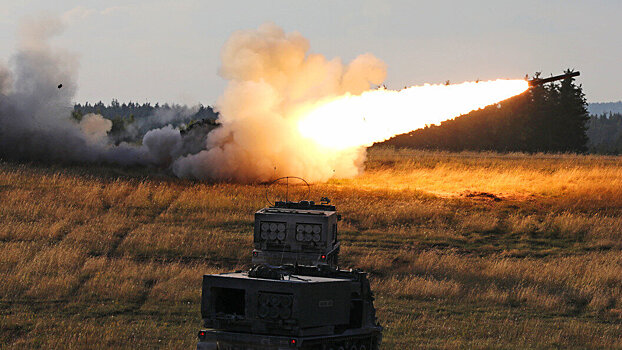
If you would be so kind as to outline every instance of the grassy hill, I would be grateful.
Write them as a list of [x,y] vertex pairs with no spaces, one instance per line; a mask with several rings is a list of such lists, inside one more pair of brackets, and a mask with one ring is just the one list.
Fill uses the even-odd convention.
[[[385,149],[372,149],[363,176],[313,185],[312,197],[329,196],[343,216],[340,228],[343,247],[340,260],[345,267],[358,267],[370,272],[379,318],[385,328],[383,349],[428,348],[551,348],[622,347],[622,157],[428,152]],[[199,311],[200,283],[203,274],[249,267],[254,211],[264,206],[264,185],[212,184],[181,180],[142,170],[95,166],[49,166],[0,162],[0,342],[3,348],[193,348],[201,324]]]

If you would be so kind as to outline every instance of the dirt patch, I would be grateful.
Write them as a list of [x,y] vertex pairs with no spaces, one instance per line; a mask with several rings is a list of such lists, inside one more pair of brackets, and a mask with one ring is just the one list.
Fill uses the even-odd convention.
[[498,202],[503,200],[499,197],[494,194],[486,192],[478,192],[466,191],[463,195],[464,197],[482,200],[486,200]]

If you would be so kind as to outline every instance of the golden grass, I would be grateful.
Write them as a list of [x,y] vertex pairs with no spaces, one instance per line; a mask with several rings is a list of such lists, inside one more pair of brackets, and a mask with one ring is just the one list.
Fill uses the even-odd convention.
[[374,280],[377,291],[381,294],[414,299],[459,300],[465,302],[504,306],[526,305],[534,308],[558,313],[571,312],[605,312],[614,318],[619,316],[619,303],[622,298],[622,256],[619,251],[603,253],[588,253],[583,255],[551,258],[512,258],[496,255],[483,258],[449,252],[435,251],[413,252],[402,251],[388,257],[376,252],[360,260],[363,266],[371,261],[377,261],[369,269],[378,268],[391,271],[391,277]]
[[368,154],[368,167],[373,167],[374,171],[352,181],[359,187],[372,189],[419,190],[446,196],[453,196],[469,191],[477,191],[493,193],[502,196],[544,196],[551,197],[564,207],[578,208],[583,207],[591,208],[595,204],[602,204],[606,206],[622,206],[622,158],[614,156],[577,155],[549,155],[543,154],[529,155],[518,153],[507,154],[464,152],[458,153],[399,150],[382,148],[371,150]]
[[[313,185],[312,197],[329,196],[345,218],[340,224],[343,265],[369,271],[381,321],[386,326],[384,349],[414,348],[620,348],[622,341],[622,157],[428,152],[372,148],[369,152],[366,172],[355,179],[341,179]],[[0,344],[7,348],[192,348],[200,324],[199,303],[202,274],[246,268],[250,262],[253,212],[265,205],[263,185],[212,184],[184,181],[134,170],[99,167],[48,167],[0,163]]]

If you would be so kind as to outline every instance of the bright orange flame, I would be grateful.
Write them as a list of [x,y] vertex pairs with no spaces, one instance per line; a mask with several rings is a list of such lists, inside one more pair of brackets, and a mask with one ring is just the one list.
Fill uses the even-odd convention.
[[382,89],[368,91],[355,96],[349,94],[320,102],[308,110],[298,123],[299,130],[303,136],[311,139],[321,146],[331,149],[340,150],[363,146],[369,146],[375,142],[380,142],[397,135],[421,128],[430,124],[435,124],[501,101],[524,92],[529,88],[526,80],[505,80],[499,79],[494,81],[472,82],[450,85],[431,85],[415,86],[399,91]]

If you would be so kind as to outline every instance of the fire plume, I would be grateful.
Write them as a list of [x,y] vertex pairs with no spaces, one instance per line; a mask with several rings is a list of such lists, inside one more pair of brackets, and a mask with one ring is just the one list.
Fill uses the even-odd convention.
[[507,80],[499,79],[492,81],[472,82],[450,85],[432,85],[414,86],[399,91],[382,89],[366,91],[359,95],[346,94],[340,97],[322,101],[309,108],[298,122],[299,130],[303,137],[310,139],[324,147],[336,150],[342,150],[354,147],[369,146],[375,142],[380,142],[397,135],[421,128],[431,124],[435,124],[501,101],[528,90],[528,82],[524,80]]

